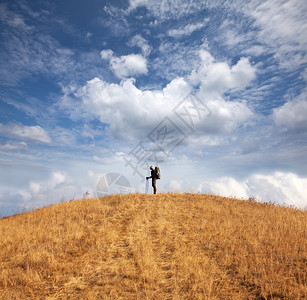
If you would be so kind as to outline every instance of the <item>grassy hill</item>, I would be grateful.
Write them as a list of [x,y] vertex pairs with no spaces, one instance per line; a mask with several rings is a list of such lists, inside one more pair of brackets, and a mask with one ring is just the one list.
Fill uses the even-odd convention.
[[0,220],[0,299],[202,299],[301,299],[307,296],[307,212],[246,201],[215,196],[191,194],[167,194],[151,195],[131,194],[126,196],[114,195],[99,199],[90,199],[67,202]]

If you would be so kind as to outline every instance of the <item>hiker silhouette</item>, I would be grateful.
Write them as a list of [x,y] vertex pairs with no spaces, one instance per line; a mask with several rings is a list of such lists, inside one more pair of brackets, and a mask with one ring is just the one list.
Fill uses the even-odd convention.
[[151,174],[151,176],[146,177],[146,181],[147,180],[151,178],[152,180],[153,194],[156,194],[157,192],[156,182],[157,178],[155,168],[152,166],[150,166]]

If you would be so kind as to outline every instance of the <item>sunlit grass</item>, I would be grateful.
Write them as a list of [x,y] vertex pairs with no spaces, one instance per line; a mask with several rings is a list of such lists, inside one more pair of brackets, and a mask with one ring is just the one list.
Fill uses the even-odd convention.
[[169,194],[149,195],[131,194],[126,196],[114,195],[100,199],[89,199],[67,202],[0,220],[0,299],[97,299],[109,298],[120,299],[299,299],[307,295],[307,212],[293,209],[240,200],[207,195],[185,194]]

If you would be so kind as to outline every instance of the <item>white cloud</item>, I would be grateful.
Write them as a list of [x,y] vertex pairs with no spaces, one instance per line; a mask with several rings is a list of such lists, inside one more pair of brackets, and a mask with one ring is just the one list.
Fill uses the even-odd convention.
[[[180,78],[174,80],[161,90],[149,91],[143,91],[137,88],[132,80],[125,80],[118,84],[109,84],[100,79],[96,78],[86,83],[85,86],[77,91],[76,95],[82,100],[83,110],[99,118],[101,122],[111,124],[109,129],[113,136],[126,139],[140,138],[145,136],[166,116],[174,115],[172,111],[185,96],[191,88],[184,79]],[[247,120],[253,115],[251,111],[247,106],[245,102],[227,101],[220,97],[204,101],[211,112],[210,117],[203,118],[195,124],[195,129],[198,130],[198,134],[206,133],[230,133]]]
[[126,11],[129,13],[138,7],[145,6],[149,11],[153,15],[157,18],[164,20],[175,19],[186,16],[201,10],[205,8],[209,8],[218,6],[217,1],[206,1],[198,0],[194,1],[178,0],[174,1],[164,0],[159,1],[137,0],[129,0],[129,7]]
[[307,39],[305,32],[307,28],[306,20],[307,6],[307,2],[303,0],[280,0],[250,1],[226,1],[222,5],[216,2],[217,9],[224,9],[232,11],[233,17],[221,16],[222,23],[218,29],[214,40],[225,46],[230,54],[234,56],[239,55],[243,53],[249,55],[271,55],[275,58],[268,61],[270,64],[278,62],[279,67],[292,71],[296,69],[307,61],[306,53]]
[[[249,109],[246,102],[231,101],[227,101],[220,97],[211,100],[203,101],[209,109],[211,113],[209,117],[201,119],[195,126],[197,130],[200,130],[206,133],[231,133],[242,124],[249,120],[253,116],[253,112]],[[202,99],[201,97],[198,98]],[[206,97],[203,98],[206,99]]]
[[[0,185],[0,192],[3,196],[3,199],[0,199],[0,209],[3,214],[10,214],[14,212],[20,213],[24,207],[33,209],[54,203],[58,203],[63,200],[66,201],[74,199],[80,199],[86,191],[90,191],[90,196],[94,195],[97,182],[99,178],[98,172],[106,168],[106,166],[100,164],[97,168],[97,164],[92,162],[93,171],[88,172],[88,161],[84,162],[79,157],[74,161],[70,161],[68,166],[61,166],[66,169],[56,170],[42,176],[41,170],[35,170],[35,173],[31,172],[26,172],[26,176],[23,176],[23,180],[22,184],[18,179],[18,175],[20,174],[20,169],[13,168],[11,171],[16,177],[16,181],[11,183],[14,188],[10,188],[5,185]],[[108,167],[114,171],[114,165]]]
[[306,1],[298,0],[278,1],[280,0],[270,0],[268,1],[253,1],[246,5],[233,4],[238,10],[253,18],[255,31],[254,39],[265,46],[267,53],[274,53],[274,57],[278,60],[281,67],[289,70],[293,70],[307,61],[306,55],[297,52],[306,51],[307,41],[306,31],[307,29],[306,17],[307,9],[307,5]]
[[195,31],[201,29],[207,25],[210,19],[209,18],[205,18],[203,22],[199,22],[194,24],[189,24],[185,26],[178,29],[172,29],[167,32],[168,35],[177,38],[185,35],[189,35],[191,34]]
[[273,109],[273,118],[276,124],[276,125],[284,127],[289,130],[294,131],[301,131],[307,129],[307,94],[305,90],[300,96],[292,101],[289,101],[280,107]]
[[[193,86],[181,77],[172,80],[165,88],[158,90],[142,90],[136,87],[133,79],[124,79],[118,84],[110,84],[99,78],[95,78],[89,81],[81,88],[66,89],[67,94],[63,97],[65,106],[71,107],[70,112],[75,120],[77,112],[73,109],[76,100],[69,100],[71,94],[81,100],[82,109],[78,106],[79,116],[98,117],[101,122],[111,124],[107,130],[115,137],[126,138],[144,137],[166,116],[173,115],[173,109],[192,91]],[[210,118],[204,118],[198,122],[196,129],[201,130],[197,133],[230,133],[250,118],[253,114],[244,101],[227,101],[223,99],[223,93],[231,89],[243,89],[255,76],[255,70],[246,58],[241,58],[236,65],[231,66],[223,62],[215,62],[213,57],[206,51],[201,51],[202,59],[201,66],[191,75],[190,83],[201,82],[201,89],[197,94],[198,98],[211,110]],[[113,55],[109,50],[101,52],[103,57],[109,57]]]
[[254,45],[252,46],[247,48],[243,50],[244,54],[256,56],[258,56],[266,52],[267,52],[267,51],[266,47],[265,47],[261,45]]
[[249,28],[249,24],[246,24],[246,18],[237,18],[234,20],[226,18],[217,30],[217,34],[214,38],[214,40],[226,46],[228,51],[234,49],[235,49],[237,55],[242,51],[246,52],[246,51],[251,49],[255,45],[255,41],[256,35],[254,31],[246,31],[242,32],[242,28]]
[[22,30],[26,30],[27,31],[31,29],[31,27],[26,24],[24,18],[20,15],[8,10],[5,4],[3,3],[4,4],[0,4],[0,19],[3,23],[12,27],[19,28]]
[[193,43],[185,46],[184,38],[181,42],[178,38],[178,40],[165,39],[160,43],[159,48],[159,56],[152,60],[151,65],[152,70],[156,72],[161,78],[164,78],[170,81],[174,78],[179,76],[184,77],[188,74],[199,65],[199,46]]
[[101,59],[110,60],[112,59],[113,55],[113,51],[110,49],[106,49],[108,50],[102,50],[100,54],[101,55]]
[[129,0],[129,5],[128,12],[129,12],[137,8],[138,7],[142,6],[146,6],[149,1],[147,0]]
[[165,190],[166,188],[167,192],[172,192],[177,193],[175,192],[179,193],[182,192],[182,187],[183,185],[181,181],[175,180],[170,180],[166,186],[165,185]]
[[44,129],[39,126],[26,126],[18,124],[13,124],[13,123],[5,125],[4,125],[0,123],[0,134],[2,134],[6,136],[14,136],[18,138],[29,140],[35,142],[43,143],[47,143],[47,144],[51,143],[51,139],[48,134]]
[[[172,1],[164,0],[158,1],[130,0],[128,13],[140,6],[145,6],[150,14],[160,21],[180,18],[184,16],[190,16],[205,9],[209,10],[211,14],[221,13],[220,17],[222,24],[216,32],[215,40],[227,47],[226,51],[235,56],[243,53],[249,55],[255,55],[270,54],[276,59],[271,59],[270,63],[278,61],[280,67],[291,71],[295,70],[307,62],[306,50],[307,42],[307,36],[305,33],[307,29],[306,17],[307,9],[307,2],[303,0],[285,0],[281,1],[277,0],[255,1],[224,1],[222,5],[219,1],[182,1],[184,0]],[[199,28],[201,23],[192,24],[168,31],[171,36],[179,37]],[[224,10],[231,11],[232,17],[224,14]]]
[[227,146],[232,143],[235,138],[236,137],[229,137],[217,135],[203,135],[200,139],[199,135],[195,135],[197,136],[189,136],[188,142],[189,144],[188,146],[195,150],[192,152],[196,153],[198,149],[206,149],[214,147],[225,146]]
[[28,145],[24,142],[20,142],[10,141],[5,144],[1,145],[0,143],[0,150],[6,151],[19,150],[23,151],[27,151],[29,150]]
[[138,54],[132,54],[130,55],[122,56],[118,58],[113,58],[110,62],[111,69],[118,78],[122,78],[126,77],[135,76],[142,74],[146,74],[148,70],[147,69],[147,63],[146,59],[142,56]]
[[273,42],[278,45],[296,43],[299,45],[307,45],[307,37],[305,33],[307,29],[306,16],[307,6],[306,1],[296,0],[285,1],[273,0],[269,1],[255,2],[249,6],[250,11],[249,12],[255,19],[255,24],[261,27],[261,31],[259,33],[260,38],[269,44]]
[[94,33],[88,32],[86,34],[86,38],[88,38],[89,39],[93,34]]
[[50,182],[50,186],[53,187],[57,186],[57,185],[62,183],[65,182],[66,178],[66,176],[63,172],[59,171],[57,171],[52,173],[52,177]]
[[228,91],[237,90],[241,90],[248,86],[256,76],[256,69],[252,66],[247,58],[241,58],[235,65],[231,66],[225,62],[217,62],[207,50],[201,50],[200,53],[201,61],[200,66],[193,71],[189,79],[192,84],[200,83],[200,89],[197,95],[200,100],[208,107],[211,113],[209,118],[204,118],[198,123],[197,128],[208,133],[216,133],[221,132],[230,133],[253,116],[253,113],[247,105],[247,101],[228,101],[223,98],[223,94]]
[[38,34],[36,27],[31,28],[30,33],[23,27],[10,31],[6,28],[4,29],[11,37],[4,45],[3,50],[5,54],[1,55],[0,62],[2,66],[0,70],[1,77],[3,77],[4,83],[17,85],[20,80],[33,74],[54,75],[60,77],[75,72],[81,64],[73,62],[72,51],[66,48],[62,48],[56,40],[47,35]]
[[302,178],[297,175],[293,173],[288,173],[276,172],[272,175],[260,175],[258,174],[253,176],[248,180],[249,190],[250,195],[254,197],[258,200],[265,202],[270,202],[276,204],[290,206],[294,206],[303,209],[307,209],[307,196],[306,194],[307,178]]
[[83,129],[81,133],[81,135],[85,137],[89,137],[93,139],[94,139],[96,135],[97,136],[101,135],[104,133],[100,130],[98,130],[93,128],[89,125],[88,124],[84,124]]
[[243,183],[238,182],[238,181],[233,178],[229,177],[224,177],[215,181],[206,182],[204,183],[205,189],[209,191],[211,193],[216,194],[227,197],[234,197],[246,199],[248,198],[248,194],[246,185]]
[[199,67],[191,73],[190,80],[193,82],[201,82],[201,87],[202,93],[212,95],[216,94],[221,95],[225,92],[229,90],[235,89],[242,89],[249,85],[252,80],[256,78],[256,68],[250,64],[249,59],[244,57],[240,58],[236,65],[230,66],[225,62],[216,62],[210,53],[206,50],[200,50],[199,54],[201,59],[201,63]]
[[231,196],[244,199],[253,198],[260,202],[272,203],[277,205],[292,206],[302,209],[307,209],[307,196],[306,194],[307,178],[302,178],[293,173],[276,172],[270,175],[256,174],[252,175],[245,180],[239,181],[231,177],[224,177],[219,179],[203,182],[201,185],[201,191],[221,195],[227,197]]
[[[109,123],[111,132],[115,136],[123,138],[132,138],[136,136],[144,136],[159,122],[168,114],[170,114],[177,101],[176,95],[181,96],[180,88],[184,88],[188,84],[182,79],[177,79],[172,82],[163,90],[149,91],[143,91],[139,89],[134,85],[134,81],[131,79],[122,80],[120,84],[110,84],[98,78],[95,78],[87,82],[87,84],[75,93],[82,101],[84,110],[99,118],[101,122]],[[174,92],[173,88],[174,84],[178,89],[174,98]]]
[[[18,193],[23,199],[22,205],[26,206],[29,208],[36,208],[48,204],[53,203],[57,203],[63,198],[68,196],[70,201],[75,196],[73,195],[78,193],[80,198],[82,195],[78,186],[71,183],[73,182],[67,178],[66,174],[62,171],[55,171],[50,174],[49,179],[39,180],[41,181],[31,180],[29,183],[27,189],[19,190]],[[67,198],[64,200],[68,200]]]
[[40,190],[40,185],[41,184],[37,183],[31,181],[29,184],[29,187],[32,193],[34,194],[38,194]]
[[[29,201],[31,198],[32,197],[30,193],[26,191],[22,190],[19,190],[18,193],[23,199],[25,201]],[[26,206],[23,208],[28,208],[27,205],[23,205]]]
[[129,41],[128,45],[132,47],[135,46],[141,48],[143,54],[146,58],[149,54],[150,55],[152,48],[148,43],[141,35],[137,34]]
[[123,78],[137,76],[142,74],[146,74],[148,72],[147,67],[147,62],[146,58],[139,54],[133,54],[117,57],[114,56],[112,50],[102,50],[101,53],[101,58],[109,61],[109,64],[110,68],[113,72],[118,78]]

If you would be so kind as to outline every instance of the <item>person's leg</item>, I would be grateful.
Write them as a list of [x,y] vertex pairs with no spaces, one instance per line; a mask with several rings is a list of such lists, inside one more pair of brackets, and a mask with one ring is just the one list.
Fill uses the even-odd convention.
[[156,180],[153,179],[152,181],[153,193],[156,194],[157,193]]

